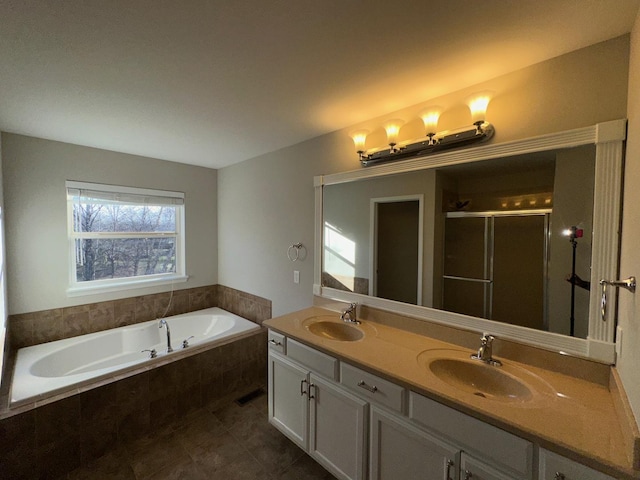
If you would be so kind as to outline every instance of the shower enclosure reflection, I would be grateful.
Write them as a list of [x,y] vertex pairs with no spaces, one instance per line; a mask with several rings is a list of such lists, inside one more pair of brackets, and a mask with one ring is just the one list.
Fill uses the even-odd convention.
[[[438,168],[324,186],[323,199],[324,238],[322,280],[323,286],[490,319],[517,325],[569,335],[573,316],[574,336],[586,338],[588,333],[589,285],[581,279],[590,279],[593,198],[595,171],[595,146],[580,147]],[[583,237],[576,239],[575,271],[572,267],[573,244],[563,232],[572,227],[582,230]]]

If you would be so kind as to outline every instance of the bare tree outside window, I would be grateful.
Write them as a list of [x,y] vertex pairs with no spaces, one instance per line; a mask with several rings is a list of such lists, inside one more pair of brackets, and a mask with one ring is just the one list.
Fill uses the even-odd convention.
[[[123,278],[176,272],[176,206],[124,205],[101,203],[78,202],[73,204],[73,212],[74,232],[82,234],[83,238],[76,240],[76,277],[78,282],[106,279]],[[93,232],[98,233],[95,238],[90,238]]]

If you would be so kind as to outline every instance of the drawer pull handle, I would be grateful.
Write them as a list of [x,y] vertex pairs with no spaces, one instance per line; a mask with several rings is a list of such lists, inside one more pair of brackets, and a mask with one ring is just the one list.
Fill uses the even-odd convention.
[[308,393],[307,392],[305,388],[304,389],[304,384],[308,382],[307,381],[306,379],[302,379],[300,383],[300,395],[303,396]]
[[564,474],[559,472],[556,472],[554,478],[556,480],[565,480],[566,478]]
[[377,386],[371,386],[367,385],[365,381],[362,380],[358,382],[357,385],[358,386],[367,390],[371,392],[372,393],[376,393],[378,390]]
[[[309,399],[314,399],[316,398],[315,394],[316,385],[312,383],[310,383],[309,386]],[[314,393],[312,393],[313,390]]]
[[282,343],[279,341],[273,340],[275,339],[271,339],[267,342],[270,344],[276,346],[282,346]]
[[452,460],[448,459],[446,463],[446,473],[445,480],[452,480],[451,476],[450,475],[451,467],[454,466],[454,462]]

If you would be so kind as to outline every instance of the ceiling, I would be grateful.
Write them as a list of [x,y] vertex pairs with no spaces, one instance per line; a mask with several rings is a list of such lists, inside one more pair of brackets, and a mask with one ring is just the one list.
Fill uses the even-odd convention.
[[220,168],[449,93],[527,66],[631,31],[640,0],[444,0],[179,0],[0,0],[0,130],[196,165]]

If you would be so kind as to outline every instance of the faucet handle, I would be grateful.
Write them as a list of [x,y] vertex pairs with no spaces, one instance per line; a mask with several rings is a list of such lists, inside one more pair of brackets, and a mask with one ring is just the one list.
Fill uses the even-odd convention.
[[141,353],[148,352],[149,352],[149,358],[156,358],[157,356],[157,351],[154,349],[144,349],[146,350],[142,350]]
[[182,348],[186,348],[189,347],[189,340],[194,338],[193,334],[192,336],[190,336],[184,340],[183,340],[182,344]]
[[495,338],[494,336],[488,333],[483,333],[483,335],[481,339],[482,344],[485,345],[491,345]]

